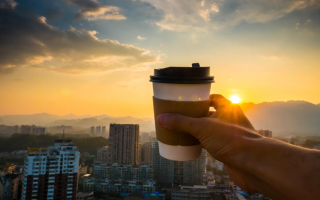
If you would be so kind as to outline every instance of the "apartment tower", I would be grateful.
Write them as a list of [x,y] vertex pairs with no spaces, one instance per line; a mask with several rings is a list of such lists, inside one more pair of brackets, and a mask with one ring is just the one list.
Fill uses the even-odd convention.
[[137,165],[139,161],[139,150],[138,146],[139,140],[139,125],[135,124],[110,124],[109,135],[109,146],[111,154],[111,163],[126,164]]
[[54,146],[50,146],[49,148],[29,148],[25,156],[24,170],[23,179],[22,200],[39,199],[37,200],[46,199],[59,200],[65,199],[76,200],[78,177],[79,153],[70,140],[56,140]]

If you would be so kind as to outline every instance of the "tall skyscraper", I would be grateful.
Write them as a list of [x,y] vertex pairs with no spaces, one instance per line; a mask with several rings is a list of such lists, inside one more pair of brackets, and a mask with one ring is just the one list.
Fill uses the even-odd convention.
[[93,125],[91,128],[90,126],[90,136],[95,136],[95,129]]
[[106,134],[106,126],[102,126],[102,135],[100,136],[104,137],[108,136]]
[[101,135],[101,126],[97,126],[96,129],[96,137],[100,137]]
[[139,125],[135,124],[110,124],[110,126],[109,133],[110,131],[109,140],[109,146],[111,153],[111,159],[112,163],[126,164],[130,164],[134,165],[138,164],[139,160],[139,151],[138,147],[139,139]]
[[181,184],[188,185],[194,185],[203,183],[203,174],[205,173],[206,167],[205,162],[206,164],[206,151],[203,149],[199,158],[194,160],[188,161],[175,161],[169,160],[160,156],[159,151],[159,146],[157,140],[152,140],[152,166],[154,170],[154,177],[156,181],[160,183],[170,184],[183,185]]
[[32,148],[28,149],[25,158],[22,200],[35,199],[76,199],[78,178],[79,152],[70,140],[56,140],[54,146],[50,146],[49,148]]

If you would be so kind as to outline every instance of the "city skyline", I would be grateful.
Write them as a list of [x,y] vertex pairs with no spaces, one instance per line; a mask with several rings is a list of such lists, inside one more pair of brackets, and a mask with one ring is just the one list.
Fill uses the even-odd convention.
[[[318,86],[320,82],[318,78],[320,58],[318,57],[320,37],[319,2],[310,0],[274,2],[265,0],[257,2],[227,0],[179,1],[128,0],[110,1],[100,1],[86,0],[84,5],[79,0],[39,1],[35,4],[29,0],[4,0],[0,7],[0,19],[3,19],[0,31],[4,33],[0,38],[1,45],[0,70],[0,89],[5,95],[0,100],[0,115],[15,114],[31,114],[44,112],[61,115],[72,113],[79,115],[89,114],[98,115],[106,113],[113,116],[151,117],[152,113],[152,85],[149,81],[149,76],[153,73],[153,69],[171,66],[190,66],[194,62],[199,62],[201,66],[209,66],[216,81],[212,86],[211,93],[219,93],[229,98],[233,95],[238,95],[245,102],[255,103],[276,101],[303,100],[316,104],[320,103]],[[94,6],[95,10],[88,12],[88,5]]]

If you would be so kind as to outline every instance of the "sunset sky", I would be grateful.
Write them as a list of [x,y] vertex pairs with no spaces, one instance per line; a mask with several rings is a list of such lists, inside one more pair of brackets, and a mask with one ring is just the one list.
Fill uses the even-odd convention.
[[222,94],[228,98],[233,95],[238,95],[245,102],[253,102],[303,100],[316,104],[320,103],[320,1],[316,0],[254,0],[99,0],[23,0],[19,1],[9,0],[0,0],[0,115],[15,114],[30,114],[46,112],[59,115],[65,115],[71,113],[78,115],[88,114],[95,115],[105,114],[115,116],[151,117],[153,113],[152,104],[152,85],[149,81],[149,76],[153,73],[153,69],[170,66],[190,66],[194,62],[199,62],[201,66],[209,66],[216,81],[212,86],[211,92]]

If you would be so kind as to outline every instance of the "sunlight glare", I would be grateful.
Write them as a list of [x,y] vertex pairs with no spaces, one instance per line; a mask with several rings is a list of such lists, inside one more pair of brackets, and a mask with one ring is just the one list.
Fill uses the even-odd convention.
[[236,104],[241,102],[241,98],[237,95],[231,95],[229,98],[229,99],[231,102]]

